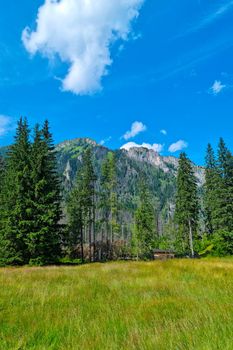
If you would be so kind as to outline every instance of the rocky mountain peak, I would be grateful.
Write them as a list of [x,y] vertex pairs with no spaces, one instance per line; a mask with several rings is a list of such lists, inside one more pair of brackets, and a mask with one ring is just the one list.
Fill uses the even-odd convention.
[[154,150],[143,147],[133,147],[128,150],[124,150],[129,158],[142,162],[146,162],[152,165],[161,169],[165,172],[167,173],[167,172],[171,171],[171,165],[177,168],[178,164],[178,159],[174,157],[165,157],[161,156],[158,152],[154,151]]
[[66,148],[73,147],[77,145],[89,145],[94,146],[92,147],[98,146],[97,142],[89,138],[74,138],[76,139],[68,140],[64,141],[58,144],[57,143],[56,149],[59,150]]

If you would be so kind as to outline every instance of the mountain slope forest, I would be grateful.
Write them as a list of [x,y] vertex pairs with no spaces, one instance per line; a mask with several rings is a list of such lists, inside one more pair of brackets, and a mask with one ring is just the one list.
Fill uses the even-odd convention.
[[144,148],[133,148],[128,151],[123,149],[112,151],[87,138],[66,141],[54,147],[47,120],[42,127],[36,125],[32,133],[29,129],[27,120],[21,118],[18,123],[15,139],[12,146],[0,149],[0,264],[5,265],[26,264],[41,265],[59,262],[72,263],[91,261],[103,261],[117,259],[150,259],[154,249],[174,250],[178,256],[213,255],[231,255],[233,251],[233,159],[232,154],[221,138],[216,155],[209,144],[207,150],[205,168],[196,166],[190,161],[185,153],[180,154],[180,159],[172,157],[164,157],[151,150]]

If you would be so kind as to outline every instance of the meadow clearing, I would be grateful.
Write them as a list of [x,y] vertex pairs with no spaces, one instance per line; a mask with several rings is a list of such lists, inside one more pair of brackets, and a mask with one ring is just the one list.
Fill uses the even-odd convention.
[[38,268],[0,268],[0,350],[22,350],[26,349],[47,350],[77,350],[81,349],[104,350],[152,349],[157,350],[233,350],[233,259],[176,260],[161,262],[117,262],[102,264],[95,264],[72,267],[65,266]]

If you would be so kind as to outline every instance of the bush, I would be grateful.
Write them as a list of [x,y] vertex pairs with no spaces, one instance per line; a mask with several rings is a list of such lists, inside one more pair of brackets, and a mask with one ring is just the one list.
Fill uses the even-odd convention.
[[213,239],[212,240],[213,246],[212,255],[221,257],[224,256],[233,255],[233,232],[229,232],[224,230],[219,230],[213,235]]
[[60,259],[59,260],[59,264],[64,265],[78,265],[82,264],[82,263],[81,259],[73,259],[69,257],[64,257]]

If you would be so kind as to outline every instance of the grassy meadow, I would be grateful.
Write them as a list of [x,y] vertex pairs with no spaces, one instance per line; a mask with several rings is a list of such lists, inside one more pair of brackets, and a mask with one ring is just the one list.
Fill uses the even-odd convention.
[[0,268],[0,350],[22,350],[27,349],[52,350],[114,350],[142,349],[161,350],[233,350],[233,259],[212,259],[210,260],[178,260],[162,262],[121,262],[70,267],[22,268]]

